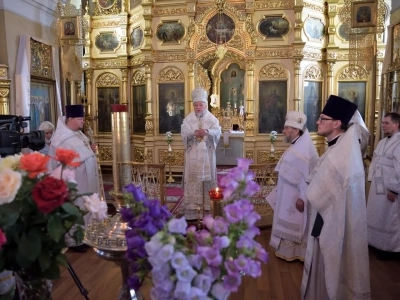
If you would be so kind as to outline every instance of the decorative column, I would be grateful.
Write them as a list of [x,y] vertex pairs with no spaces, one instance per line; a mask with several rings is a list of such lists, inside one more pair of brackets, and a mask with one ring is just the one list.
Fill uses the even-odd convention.
[[152,79],[151,74],[152,68],[152,64],[146,64],[145,67],[145,74],[146,96],[146,101],[145,99],[146,107],[145,128],[146,132],[146,136],[151,137],[155,136],[154,135],[154,116],[152,108]]
[[254,136],[254,85],[255,81],[254,68],[254,60],[248,60],[246,65],[247,67],[246,73],[247,79],[246,103],[245,105],[246,107],[245,112],[246,116],[245,129],[246,127],[245,133],[246,137],[249,136]]
[[300,111],[300,103],[301,99],[300,96],[299,89],[301,78],[300,79],[301,69],[301,59],[293,59],[294,65],[294,76],[295,74],[294,83],[294,110]]
[[8,66],[4,65],[0,65],[0,115],[9,115],[10,113],[10,104],[9,100],[10,86],[11,80],[8,79]]
[[188,99],[186,108],[188,113],[187,114],[194,111],[194,109],[191,96],[191,92],[196,88],[195,85],[194,66],[196,65],[192,62],[188,62],[188,95],[187,99]]
[[[328,61],[327,64],[327,94],[329,95],[333,93],[334,89],[334,79],[333,75],[334,67],[336,62],[334,61]],[[324,107],[325,103],[325,101],[323,101],[321,105],[321,107]]]
[[127,94],[127,70],[125,67],[124,69],[120,69],[121,71],[122,79],[121,96],[119,102],[120,100],[120,104],[126,104],[128,103]]
[[[93,98],[92,93],[92,78],[93,70],[89,69],[87,70],[85,70],[86,80],[86,85],[85,83],[86,92],[85,90],[87,100],[90,105],[88,107],[88,112],[90,113],[94,112],[95,115],[95,110]],[[94,115],[91,117],[95,117]]]

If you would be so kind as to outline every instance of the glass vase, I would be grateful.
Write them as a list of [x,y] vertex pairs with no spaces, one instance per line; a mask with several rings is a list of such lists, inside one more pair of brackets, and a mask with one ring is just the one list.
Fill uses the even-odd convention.
[[270,150],[271,153],[274,153],[275,152],[274,143],[271,143]]
[[15,273],[15,280],[17,289],[16,293],[18,294],[18,300],[51,300],[52,298],[51,294],[52,290],[52,284],[50,280],[32,275],[29,272],[21,271]]

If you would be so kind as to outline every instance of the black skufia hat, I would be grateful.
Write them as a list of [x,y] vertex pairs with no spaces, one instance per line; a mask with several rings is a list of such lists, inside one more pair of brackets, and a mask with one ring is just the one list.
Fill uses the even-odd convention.
[[340,121],[347,126],[358,107],[357,105],[347,100],[342,98],[335,95],[330,95],[321,113],[330,117],[337,120],[341,120]]
[[82,105],[66,105],[66,118],[79,118],[84,117],[84,106]]

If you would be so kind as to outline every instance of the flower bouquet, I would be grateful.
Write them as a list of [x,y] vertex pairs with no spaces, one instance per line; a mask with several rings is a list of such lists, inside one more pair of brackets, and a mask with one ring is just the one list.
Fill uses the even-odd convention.
[[[59,265],[67,265],[66,257],[61,250],[67,247],[64,240],[64,236],[74,224],[84,224],[83,214],[73,202],[79,196],[73,172],[65,167],[77,167],[79,163],[73,161],[79,155],[71,150],[57,149],[55,158],[62,165],[51,174],[46,174],[49,157],[38,152],[34,152],[26,155],[16,155],[3,158],[0,163],[0,272],[4,270],[10,270],[17,274],[23,274],[30,278],[57,279],[60,275]],[[79,225],[73,236],[77,243],[83,239],[83,230]]]
[[167,131],[169,132],[166,132],[165,139],[168,144],[170,144],[172,142],[173,138],[172,132],[171,131]]
[[[261,276],[261,262],[267,262],[267,254],[261,245],[254,240],[255,236],[259,234],[259,230],[255,225],[256,221],[260,219],[249,199],[260,187],[253,181],[254,175],[248,168],[251,161],[244,159],[239,159],[238,166],[231,171],[221,182],[223,189],[225,205],[223,216],[214,218],[208,215],[203,218],[203,230],[198,230],[193,226],[189,227],[184,218],[174,218],[167,215],[166,208],[154,203],[152,208],[146,208],[141,214],[137,209],[137,204],[133,204],[132,208],[127,208],[124,215],[130,215],[130,220],[135,219],[136,226],[126,233],[128,241],[128,257],[131,261],[133,274],[128,283],[133,288],[140,288],[140,281],[151,271],[151,277],[153,286],[150,293],[153,300],[174,299],[227,299],[231,292],[235,292],[240,285],[244,274],[254,277]],[[158,213],[163,211],[160,223],[154,223],[158,218],[151,219],[150,215]],[[149,202],[142,196],[133,196],[135,202]],[[145,227],[141,225],[141,220],[145,220]]]
[[276,140],[278,135],[277,131],[271,131],[270,135],[269,135],[271,143],[274,143]]

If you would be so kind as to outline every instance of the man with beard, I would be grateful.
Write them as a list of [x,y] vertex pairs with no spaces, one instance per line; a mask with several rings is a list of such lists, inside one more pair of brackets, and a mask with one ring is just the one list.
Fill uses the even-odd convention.
[[184,202],[182,206],[184,210],[184,214],[187,220],[194,220],[198,218],[199,209],[206,211],[210,210],[208,191],[216,186],[216,149],[221,133],[221,129],[218,119],[208,111],[208,92],[204,89],[200,87],[192,91],[192,98],[194,109],[183,121],[181,128],[181,133],[185,149],[185,161],[183,181],[184,193]]
[[318,155],[309,133],[305,126],[307,118],[302,112],[296,111],[289,111],[286,116],[283,132],[285,141],[291,144],[282,156],[275,169],[279,174],[277,187],[271,193],[267,198],[274,208],[274,213],[270,245],[276,249],[275,255],[288,261],[292,261],[298,259],[304,262],[307,244],[308,232],[309,210],[305,193],[308,185],[306,181],[311,171],[314,167],[318,159]]
[[319,159],[316,166],[309,176],[310,183],[306,191],[306,196],[312,207],[312,212],[310,221],[311,233],[308,239],[301,289],[301,299],[338,299],[342,300],[353,299],[370,299],[370,286],[365,197],[365,176],[360,143],[361,126],[357,122],[348,128],[348,124],[357,111],[357,106],[349,101],[331,94],[317,122],[319,135],[326,137],[328,142],[328,149]]
[[[95,156],[96,145],[90,143],[88,138],[84,135],[82,131],[84,123],[84,109],[83,105],[66,105],[66,117],[59,117],[56,130],[52,139],[49,151],[50,156],[55,157],[56,148],[60,148],[73,150],[80,155],[76,160],[82,163],[74,169],[75,177],[77,184],[77,188],[80,194],[87,193],[100,193],[100,186],[96,154]],[[83,244],[77,246],[72,236],[76,229],[72,228],[66,235],[66,242],[70,249],[76,252],[87,252],[87,247]],[[75,204],[83,210],[86,210],[83,199],[81,197],[75,200]],[[57,161],[51,159],[50,164],[50,168],[54,170],[57,166]],[[90,215],[89,213],[84,216],[85,224],[89,221]]]
[[368,180],[372,181],[369,194],[367,208],[368,234],[368,244],[378,249],[378,259],[385,260],[400,258],[400,220],[399,216],[400,212],[399,196],[400,190],[400,133],[399,129],[400,121],[400,115],[393,112],[385,115],[382,121],[382,129],[386,137],[379,142],[374,152],[373,158],[369,169]]

